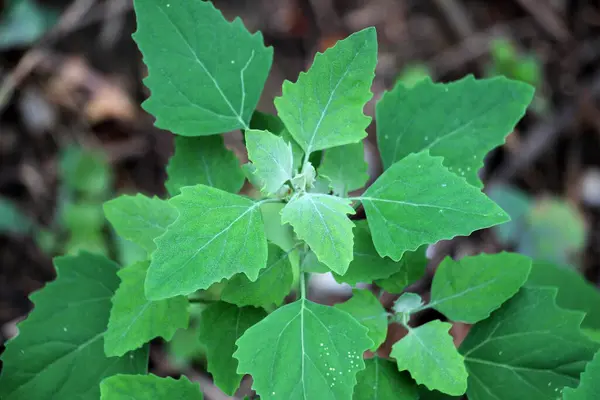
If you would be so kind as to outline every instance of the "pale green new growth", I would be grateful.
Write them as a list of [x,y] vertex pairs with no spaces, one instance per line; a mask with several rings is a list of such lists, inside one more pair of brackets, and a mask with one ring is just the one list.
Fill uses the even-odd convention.
[[372,346],[373,342],[367,337],[367,329],[348,314],[335,308],[316,304],[302,298],[294,303],[283,306],[249,329],[245,333],[237,342],[238,349],[234,355],[239,361],[238,372],[251,374],[254,380],[253,387],[263,400],[301,400],[308,399],[331,400],[350,399],[356,380],[356,373],[364,368],[363,352]]
[[377,357],[371,359],[365,360],[366,368],[357,374],[357,384],[354,391],[353,400],[374,400],[378,399],[385,400],[389,399],[400,400],[415,400],[420,399],[417,390],[417,386],[406,373],[400,373],[394,362]]
[[264,47],[261,33],[250,34],[239,19],[229,23],[210,2],[198,1],[174,2],[170,0],[134,0],[138,29],[134,37],[144,57],[149,73],[144,82],[151,91],[151,96],[143,105],[146,110],[156,117],[156,126],[184,136],[200,136],[220,133],[247,127],[261,93],[272,63],[273,49]]
[[145,285],[146,296],[151,300],[159,300],[180,295],[186,295],[200,289],[206,289],[215,283],[239,273],[245,273],[251,281],[255,281],[260,270],[265,267],[267,259],[267,243],[258,202],[203,185],[184,187],[181,194],[173,198],[170,202],[179,212],[179,217],[167,230],[164,234],[156,239],[157,249],[152,253],[151,262]]
[[323,53],[317,54],[311,67],[306,73],[301,73],[296,83],[284,82],[282,96],[275,99],[275,105],[279,115],[292,136],[307,154],[319,150],[358,142],[366,136],[365,130],[371,119],[363,114],[363,108],[372,96],[370,89],[377,60],[377,42],[375,29],[368,28],[351,35]]
[[126,375],[120,374],[109,377],[103,380],[100,385],[100,400],[170,400],[174,399],[197,400],[203,400],[203,396],[198,385],[189,381],[184,375],[177,380],[169,377],[163,378],[153,375]]
[[107,356],[122,356],[128,351],[137,349],[147,342],[159,336],[168,341],[172,338],[176,330],[187,328],[189,320],[188,303],[187,297],[179,296],[165,300],[153,301],[147,300],[144,294],[144,283],[149,265],[149,261],[142,261],[122,269],[118,272],[121,282],[112,300],[112,306],[104,343],[104,349]]
[[442,158],[429,156],[428,151],[409,155],[389,168],[358,199],[364,204],[375,247],[381,256],[388,256],[398,261],[406,251],[416,250],[422,244],[430,244],[459,235],[467,235],[476,230],[492,226],[506,221],[508,217],[500,208],[476,188],[470,185],[463,179],[449,172],[442,164]]
[[370,291],[355,289],[351,299],[343,303],[335,305],[335,307],[350,314],[359,322],[369,330],[368,336],[373,342],[373,346],[369,349],[375,352],[385,340],[387,335],[388,319],[388,314],[378,299]]
[[277,136],[267,131],[252,130],[248,130],[245,134],[248,156],[255,168],[254,174],[258,180],[265,185],[257,188],[268,194],[275,194],[281,187],[286,182],[293,178],[293,157],[291,145],[279,136]]
[[348,200],[328,195],[306,193],[288,203],[282,211],[282,223],[289,223],[293,228],[299,239],[304,240],[314,252],[320,261],[328,266],[332,271],[344,275],[353,256],[353,238],[352,229],[354,225],[346,215],[355,213]]
[[137,244],[144,248],[148,253],[152,252],[156,247],[154,239],[163,234],[167,227],[174,222],[178,215],[177,210],[166,201],[155,197],[151,198],[145,196],[141,194],[134,196],[124,195],[109,201],[104,204],[104,210],[106,217],[120,236]]
[[452,395],[462,395],[467,389],[467,372],[465,368],[463,357],[459,354],[448,332],[452,325],[448,323],[434,320],[416,328],[409,328],[408,334],[394,345],[390,355],[395,358],[400,371],[408,370],[417,383],[425,385],[428,389],[437,390]]
[[423,301],[420,295],[415,293],[407,292],[401,295],[394,303],[392,308],[395,313],[398,313],[408,315],[418,309],[423,305]]
[[236,347],[236,342],[248,328],[260,321],[266,316],[266,312],[258,308],[248,307],[240,308],[230,304],[219,302],[210,305],[202,312],[200,321],[199,338],[206,348],[207,353],[208,371],[212,374],[214,382],[224,392],[229,395],[233,395],[237,389],[243,376],[238,374],[236,370],[238,365],[237,360],[232,357]]
[[87,253],[81,253],[75,256],[56,257],[54,261],[58,275],[55,281],[51,282],[30,297],[35,306],[27,319],[18,324],[19,334],[8,342],[1,358],[3,366],[0,382],[0,399],[5,400],[42,399],[69,399],[96,400],[100,397],[99,384],[104,378],[119,373],[147,373],[148,349],[144,348],[130,353],[123,358],[109,358],[104,355],[104,337],[111,307],[111,299],[118,287],[117,265],[104,257]]
[[490,255],[482,254],[455,261],[448,257],[439,266],[434,277],[431,290],[431,300],[427,307],[432,307],[444,314],[449,319],[473,324],[488,317],[492,311],[500,307],[502,303],[514,296],[526,281],[531,268],[531,261],[528,257],[516,254],[505,253]]
[[165,185],[171,196],[179,195],[181,187],[202,184],[233,193],[239,192],[244,182],[244,175],[241,169],[239,161],[233,152],[225,148],[223,136],[218,135],[202,137],[193,137],[175,136],[175,153],[170,159],[166,169],[168,177]]

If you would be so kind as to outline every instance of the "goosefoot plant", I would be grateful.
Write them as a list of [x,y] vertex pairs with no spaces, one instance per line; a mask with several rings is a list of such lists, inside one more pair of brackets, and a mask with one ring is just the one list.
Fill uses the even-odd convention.
[[[261,33],[249,34],[239,19],[229,23],[208,1],[135,0],[138,29],[135,37],[150,73],[145,82],[152,92],[143,107],[156,117],[156,126],[175,133],[175,154],[168,164],[168,200],[140,195],[119,197],[105,204],[105,214],[119,234],[147,250],[147,260],[121,268],[102,256],[85,253],[55,259],[59,277],[30,298],[36,306],[5,349],[0,387],[1,400],[34,399],[202,399],[201,388],[184,377],[177,380],[147,374],[149,340],[160,337],[170,341],[176,330],[188,328],[191,303],[207,303],[197,322],[210,373],[221,391],[233,395],[245,374],[252,376],[252,387],[261,399],[420,399],[467,394],[471,400],[558,399],[566,386],[564,399],[582,399],[597,389],[598,356],[579,381],[579,376],[600,346],[583,335],[579,327],[585,313],[558,308],[555,288],[527,284],[532,260],[517,254],[504,253],[443,260],[434,276],[429,303],[404,289],[423,274],[426,262],[424,246],[508,221],[506,213],[481,192],[482,185],[477,173],[487,152],[501,144],[523,114],[534,93],[528,85],[503,78],[480,80],[469,77],[448,85],[425,80],[409,89],[399,84],[376,105],[378,143],[385,172],[360,195],[349,195],[366,184],[368,177],[361,143],[371,119],[363,114],[377,62],[376,29],[369,28],[353,34],[316,57],[310,69],[294,82],[284,82],[281,96],[275,99],[276,117],[254,111],[272,63],[273,49],[264,46]],[[387,292],[401,294],[391,310],[386,310],[370,290],[356,288],[350,301],[330,307],[307,299],[306,280],[310,273],[330,271],[338,281],[357,287],[360,282],[373,283]],[[242,129],[250,162],[241,167],[219,133]],[[407,334],[393,345],[389,359],[376,355],[391,323],[403,324]],[[446,320],[474,324],[459,348],[455,347]],[[433,308],[446,318],[417,325],[412,314]],[[258,199],[238,194],[247,178],[260,194]],[[366,220],[356,218],[358,207],[364,207]]]

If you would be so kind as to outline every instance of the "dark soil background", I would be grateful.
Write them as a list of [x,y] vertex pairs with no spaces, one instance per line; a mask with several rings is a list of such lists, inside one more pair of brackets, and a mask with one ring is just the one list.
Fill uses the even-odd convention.
[[[529,112],[509,137],[506,145],[489,156],[483,174],[487,183],[510,183],[535,196],[553,194],[573,204],[583,217],[587,232],[586,247],[578,256],[581,270],[591,282],[600,283],[600,142],[600,1],[564,0],[214,0],[229,20],[239,15],[250,31],[262,30],[267,44],[275,47],[275,62],[258,108],[264,111],[273,111],[272,98],[279,94],[283,79],[296,80],[297,74],[308,67],[314,55],[349,34],[370,25],[377,27],[379,43],[379,62],[373,87],[375,101],[392,86],[404,68],[418,62],[426,64],[435,80],[447,82],[472,74],[483,78],[491,61],[490,45],[498,37],[511,39],[520,53],[533,53],[542,65],[543,79],[537,90],[547,100],[544,113]],[[115,172],[115,191],[164,195],[165,165],[173,150],[173,135],[153,127],[153,119],[139,107],[148,94],[141,81],[146,72],[131,34],[136,30],[131,0],[40,0],[41,4],[55,6],[62,14],[57,23],[42,39],[28,47],[0,52],[0,196],[14,200],[23,212],[42,225],[52,224],[58,205],[58,153],[70,142],[105,151]],[[27,296],[55,277],[50,257],[38,247],[31,236],[0,234],[0,344],[14,333],[14,324],[32,308]],[[499,248],[492,234],[481,232],[471,238],[455,240],[436,247],[435,260],[447,254],[472,253]],[[173,373],[158,345],[152,359],[154,371]],[[369,140],[374,144],[375,126],[369,127]],[[377,154],[373,154],[373,171],[378,171]],[[374,116],[373,102],[366,111]],[[214,392],[210,398],[223,398]]]

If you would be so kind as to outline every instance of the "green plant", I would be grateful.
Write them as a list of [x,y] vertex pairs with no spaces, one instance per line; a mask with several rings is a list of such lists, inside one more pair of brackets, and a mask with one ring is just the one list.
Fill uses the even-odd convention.
[[[0,390],[1,399],[39,398],[139,399],[202,398],[199,388],[188,381],[139,375],[147,372],[148,341],[160,336],[169,342],[177,330],[189,327],[191,304],[205,303],[196,325],[214,381],[227,394],[235,393],[244,374],[253,376],[253,388],[262,399],[411,399],[433,397],[434,390],[457,396],[466,392],[471,399],[553,399],[566,387],[578,387],[579,376],[600,346],[579,330],[585,313],[556,306],[557,289],[533,284],[525,286],[532,267],[528,257],[509,253],[444,260],[434,277],[429,303],[404,289],[424,273],[426,245],[508,221],[508,215],[480,191],[483,185],[477,174],[486,153],[501,144],[523,114],[533,95],[531,86],[502,78],[479,80],[469,77],[451,84],[435,84],[426,78],[411,89],[399,84],[376,105],[378,140],[385,171],[367,190],[356,192],[368,181],[361,143],[371,119],[363,114],[377,60],[376,32],[372,27],[353,34],[314,59],[313,66],[294,83],[284,82],[282,96],[275,99],[278,117],[254,112],[272,61],[272,49],[264,46],[261,34],[248,34],[240,20],[229,22],[207,1],[172,3],[163,0],[135,1],[138,29],[135,37],[150,72],[145,81],[152,93],[143,107],[155,116],[157,126],[176,133],[176,151],[167,168],[169,200],[142,196],[121,196],[104,204],[105,214],[119,235],[145,248],[147,259],[122,268],[103,257],[87,253],[55,259],[59,278],[31,297],[36,307],[6,348]],[[349,301],[332,307],[309,301],[305,282],[312,271],[331,271],[340,282],[373,282],[391,293],[402,293],[391,310],[386,310],[371,291],[357,288]],[[449,336],[450,322],[435,320],[418,326],[414,314],[433,308],[452,321],[475,324],[459,349]],[[378,349],[385,339],[390,322],[404,325],[407,335],[393,345],[390,359],[364,357],[365,351]],[[250,162],[241,167],[218,133],[243,129]],[[237,194],[247,178],[257,189],[259,199]],[[588,377],[575,392],[594,390]],[[350,219],[363,206],[367,220]]]

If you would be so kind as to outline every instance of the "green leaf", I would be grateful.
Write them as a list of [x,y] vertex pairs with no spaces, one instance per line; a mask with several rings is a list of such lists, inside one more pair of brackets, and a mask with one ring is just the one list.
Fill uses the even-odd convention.
[[372,400],[385,399],[408,400],[416,400],[419,398],[416,385],[407,374],[400,374],[394,362],[377,357],[371,359],[365,360],[366,368],[357,374],[357,384],[354,390],[353,400]]
[[[371,282],[377,279],[382,279],[387,278],[396,274],[407,274],[412,265],[407,265],[405,261],[409,253],[405,253],[405,255],[398,263],[387,257],[380,257],[373,244],[367,221],[365,220],[355,221],[354,238],[353,258],[349,265],[348,269],[344,275],[334,273],[333,275],[337,282],[344,282],[354,286],[361,282]],[[421,270],[419,277],[425,271]]]
[[306,272],[324,274],[330,272],[330,269],[324,264],[320,262],[314,252],[310,250],[304,252],[301,262],[301,271]]
[[33,221],[29,218],[19,209],[15,203],[5,198],[0,197],[0,234],[2,233],[25,234],[31,230],[34,225]]
[[444,157],[444,165],[452,172],[465,177],[470,184],[481,187],[482,185],[477,175],[486,154],[496,147],[504,143],[506,136],[511,132],[522,117],[533,97],[533,88],[528,85],[501,77],[491,79],[477,80],[470,76],[449,84],[435,84],[428,78],[410,88],[398,83],[391,92],[387,92],[377,104],[376,111],[378,144],[385,169],[412,153],[430,150],[432,155]]
[[202,312],[199,333],[200,341],[206,346],[208,366],[208,371],[212,374],[215,384],[226,394],[233,395],[239,386],[243,376],[236,372],[238,364],[237,360],[233,358],[236,342],[246,330],[267,316],[265,310],[249,307],[239,308],[230,304],[219,302],[210,305]]
[[239,193],[244,183],[244,175],[241,169],[239,160],[234,153],[225,147],[223,136],[219,135],[214,135],[207,137],[195,137],[175,136],[175,153],[170,159],[167,168],[168,178],[165,185],[169,193],[174,196],[180,193],[180,188],[184,186],[192,186],[198,184],[202,184],[233,193]]
[[245,275],[241,274],[236,275],[229,281],[228,281],[221,294],[221,300],[240,306],[254,306],[258,307],[267,306],[274,304],[279,306],[290,292],[293,282],[293,272],[289,257],[289,253],[284,251],[279,247],[273,244],[269,244],[269,252],[267,266],[259,272],[258,279],[254,282],[250,281]]
[[588,400],[600,398],[600,352],[595,355],[593,360],[588,363],[585,370],[581,376],[581,381],[579,386],[577,389],[565,388],[563,398],[565,400]]
[[72,234],[83,234],[99,232],[103,229],[105,222],[104,213],[103,213],[101,204],[95,201],[89,201],[83,200],[78,202],[68,202],[62,206],[60,218],[62,227]]
[[104,203],[104,212],[106,217],[120,236],[139,245],[150,253],[156,249],[156,245],[154,239],[163,234],[168,226],[174,222],[178,215],[177,210],[166,201],[155,197],[150,198],[138,193],[136,196],[123,195],[119,197]]
[[26,46],[31,44],[40,38],[57,20],[58,14],[55,10],[40,4],[34,0],[13,0],[7,2],[0,19],[0,49],[5,49],[20,46]]
[[531,207],[531,199],[523,192],[513,187],[506,185],[494,185],[488,191],[488,196],[498,204],[510,216],[511,220],[503,224],[496,226],[495,230],[501,242],[507,244],[517,242],[526,229],[525,222],[525,218]]
[[427,307],[433,307],[451,320],[472,324],[487,318],[491,312],[498,308],[506,301],[516,294],[526,281],[531,269],[531,261],[528,257],[517,254],[504,252],[497,254],[482,254],[469,257],[465,257],[458,261],[454,261],[450,257],[446,257],[436,271],[431,288],[431,300]]
[[335,305],[335,307],[350,314],[359,322],[369,330],[368,335],[373,342],[373,346],[369,349],[374,353],[385,340],[387,335],[388,319],[387,313],[378,299],[368,290],[364,290],[354,289],[352,298],[344,303]]
[[325,264],[335,272],[344,275],[353,257],[353,238],[352,229],[354,225],[346,215],[355,213],[354,209],[349,205],[349,200],[328,195],[307,193],[289,202],[281,212],[281,223],[290,223],[298,237],[306,242],[317,256],[319,261]]
[[545,400],[557,398],[561,389],[566,386],[575,387],[587,361],[591,359],[600,345],[589,340],[581,333],[579,327],[583,318],[583,313],[561,309],[555,305],[556,289],[546,288],[522,288],[516,295],[497,310],[489,318],[474,325],[460,347],[469,373],[468,398],[474,400],[486,400],[492,398],[500,400]]
[[288,224],[281,224],[281,212],[286,205],[283,203],[265,203],[260,205],[260,209],[264,223],[265,233],[268,241],[273,243],[280,247],[284,251],[288,252],[296,247],[296,243],[292,227]]
[[251,130],[247,130],[245,135],[248,152],[248,157],[256,168],[254,173],[260,181],[264,183],[264,187],[259,187],[260,190],[270,194],[276,193],[286,181],[293,179],[293,157],[291,145],[281,138],[267,131]]
[[256,130],[268,131],[278,135],[282,134],[282,132],[285,128],[285,126],[279,117],[275,115],[255,110],[250,121],[249,128]]
[[262,321],[246,331],[237,342],[238,349],[233,356],[239,360],[238,373],[247,373],[252,375],[254,382],[253,388],[263,400],[277,399],[300,400],[304,399],[337,400],[351,398],[356,381],[356,373],[364,368],[363,352],[372,346],[372,342],[367,335],[367,329],[345,312],[302,299],[276,310]]
[[543,261],[534,260],[531,271],[526,286],[549,286],[558,288],[558,293],[556,299],[556,303],[560,307],[572,310],[583,311],[586,315],[581,325],[583,328],[600,330],[600,307],[596,307],[600,302],[600,291],[590,283],[579,273],[570,266],[563,266]]
[[381,256],[388,256],[395,260],[400,260],[405,251],[415,250],[423,244],[432,244],[440,240],[447,239],[460,235],[468,235],[475,230],[492,226],[507,221],[508,217],[502,210],[475,187],[471,186],[462,178],[449,172],[442,164],[442,158],[430,156],[427,152],[409,155],[389,168],[365,191],[364,195],[358,198],[364,206],[376,249]]
[[180,328],[186,329],[189,323],[188,302],[187,298],[181,296],[154,302],[146,299],[144,293],[144,282],[149,265],[149,261],[142,261],[120,270],[118,274],[121,279],[121,283],[112,300],[112,307],[104,344],[105,353],[109,356],[121,356],[127,352],[140,347],[147,342],[159,336],[168,341],[172,338],[176,330]]
[[87,150],[74,146],[69,146],[61,153],[60,160],[60,174],[67,189],[73,192],[79,192],[84,195],[94,197],[103,197],[109,192],[113,180],[111,167],[103,152],[92,150]]
[[159,300],[180,295],[186,295],[200,289],[207,289],[213,284],[239,273],[244,273],[252,281],[256,280],[261,269],[265,267],[267,259],[267,243],[258,202],[203,185],[183,187],[180,194],[169,202],[179,211],[179,216],[161,237],[156,238],[157,249],[153,254],[145,285],[145,293],[149,300]]
[[325,176],[331,180],[331,186],[335,194],[343,197],[347,196],[348,192],[361,188],[365,185],[369,178],[368,171],[368,165],[365,161],[364,146],[362,142],[336,147],[326,150],[323,161],[318,171],[319,174]]
[[[205,355],[205,346],[199,341],[199,327],[195,320],[191,320],[188,329],[181,329],[177,330],[172,338],[167,344],[167,350],[170,362],[175,368],[182,369],[191,365],[194,361],[202,359]],[[194,310],[197,311],[196,308],[200,308],[198,303]]]
[[136,0],[134,4],[138,30],[133,36],[143,55],[144,62],[148,67],[149,75],[144,82],[153,94],[143,105],[146,110],[155,116],[157,127],[185,136],[202,136],[225,132],[247,127],[262,91],[272,63],[273,49],[265,47],[261,33],[250,34],[238,18],[229,23],[211,2],[197,1],[171,4],[170,0],[145,1]]
[[376,284],[387,292],[398,294],[402,292],[410,285],[422,278],[425,272],[428,262],[426,255],[427,245],[419,247],[416,251],[408,251],[403,254],[398,267],[399,271],[395,273],[387,278],[375,280],[375,285]]
[[111,298],[120,283],[117,274],[118,266],[104,257],[87,253],[81,253],[76,256],[56,257],[54,261],[57,271],[57,279],[29,297],[35,306],[25,321],[18,323],[19,334],[8,342],[2,355],[3,369],[0,378],[0,397],[4,400],[39,399],[72,399],[95,400],[99,398],[99,384],[103,378],[120,373],[146,373],[148,348],[132,352],[121,358],[106,358],[103,347],[104,335],[111,307]]
[[365,130],[372,118],[363,115],[363,108],[372,96],[370,89],[377,60],[377,42],[375,28],[367,28],[348,37],[323,53],[316,55],[313,64],[308,72],[300,74],[296,83],[284,82],[282,90],[284,94],[274,100],[279,116],[296,141],[307,154],[319,150],[358,142],[366,136]]
[[100,383],[101,400],[169,400],[173,399],[202,400],[203,396],[201,392],[198,384],[189,381],[185,376],[181,376],[178,380],[168,377],[163,378],[153,375],[126,375],[118,374],[105,379]]
[[418,309],[422,307],[423,301],[420,295],[415,293],[410,292],[406,292],[401,295],[394,303],[393,308],[394,313],[409,315]]
[[396,343],[392,348],[391,357],[395,358],[400,371],[408,370],[417,383],[422,384],[430,389],[453,395],[462,395],[467,389],[467,372],[465,368],[463,357],[459,354],[448,332],[452,325],[450,323],[434,320],[416,328],[410,328],[406,336]]

